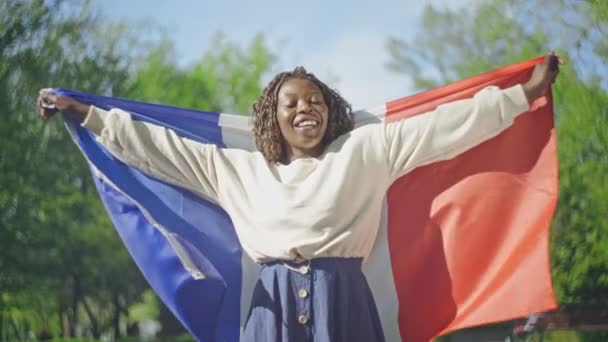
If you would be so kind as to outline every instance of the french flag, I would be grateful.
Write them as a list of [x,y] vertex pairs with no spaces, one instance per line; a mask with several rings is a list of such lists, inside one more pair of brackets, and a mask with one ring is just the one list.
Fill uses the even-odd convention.
[[[529,112],[518,117],[514,125],[498,136],[452,159],[417,168],[396,181],[387,193],[380,230],[372,254],[364,263],[364,271],[373,293],[387,341],[426,341],[453,330],[515,318],[557,307],[551,281],[548,246],[549,227],[556,205],[558,190],[556,142],[550,93],[533,103]],[[220,207],[186,190],[146,175],[114,158],[89,132],[77,123],[67,120],[68,130],[88,161],[101,198],[122,240],[153,289],[189,332],[199,341],[238,341],[244,322],[259,268],[243,251],[230,218]],[[55,92],[103,109],[120,108],[130,112],[134,119],[164,126],[187,138],[223,147],[253,150],[250,119],[244,116],[198,111],[87,94],[56,88]],[[385,104],[379,108],[355,112],[356,127],[372,122],[402,120],[431,110],[443,103],[470,97],[485,86],[494,85],[504,88],[527,81],[534,66],[543,60],[539,57]]]

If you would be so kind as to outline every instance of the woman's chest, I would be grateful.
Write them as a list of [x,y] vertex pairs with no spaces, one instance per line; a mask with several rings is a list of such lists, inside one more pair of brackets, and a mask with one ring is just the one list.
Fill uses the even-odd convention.
[[275,174],[271,177],[258,176],[257,182],[249,182],[243,183],[243,190],[237,192],[244,200],[241,207],[232,209],[230,214],[237,213],[242,224],[244,220],[250,225],[267,228],[273,227],[280,228],[285,227],[307,229],[329,229],[340,224],[337,222],[348,222],[368,208],[371,202],[380,200],[384,195],[385,187],[383,181],[361,167],[357,168],[331,168],[311,170],[306,170],[305,174],[289,173],[280,174],[283,181],[289,179],[295,181],[290,183],[278,181]]

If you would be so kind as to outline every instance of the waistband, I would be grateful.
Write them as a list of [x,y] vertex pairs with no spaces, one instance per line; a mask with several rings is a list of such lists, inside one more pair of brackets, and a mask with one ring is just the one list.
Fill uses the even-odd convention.
[[269,262],[261,263],[264,268],[268,267],[283,266],[296,271],[301,272],[305,266],[306,267],[311,270],[342,271],[360,271],[361,269],[363,258],[359,257],[350,258],[338,257],[323,257],[303,261],[283,260],[274,260]]

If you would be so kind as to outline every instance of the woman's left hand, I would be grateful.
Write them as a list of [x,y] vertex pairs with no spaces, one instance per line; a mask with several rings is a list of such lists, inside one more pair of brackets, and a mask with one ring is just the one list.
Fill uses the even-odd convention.
[[562,59],[557,56],[552,52],[545,56],[544,62],[536,65],[530,78],[523,86],[525,92],[529,103],[531,103],[538,98],[544,95],[549,85],[555,81],[559,72],[559,65],[563,63]]
[[83,122],[87,115],[90,108],[90,106],[79,102],[69,97],[52,94],[49,89],[40,89],[39,96],[37,102],[37,107],[40,117],[44,119],[48,119],[58,112],[64,112],[80,122]]

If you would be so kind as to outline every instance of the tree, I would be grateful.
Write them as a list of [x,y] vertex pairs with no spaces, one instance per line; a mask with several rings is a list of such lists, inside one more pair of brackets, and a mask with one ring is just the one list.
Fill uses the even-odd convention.
[[[79,307],[87,298],[87,292],[99,289],[99,283],[86,281],[98,273],[91,265],[91,259],[122,265],[122,272],[140,277],[131,264],[120,260],[127,260],[126,252],[113,253],[112,246],[119,243],[115,236],[108,235],[109,225],[99,201],[94,200],[94,192],[87,167],[58,121],[46,124],[37,118],[34,105],[37,90],[50,84],[79,88],[86,91],[108,93],[121,88],[126,81],[125,74],[129,56],[119,57],[115,51],[122,40],[119,27],[110,25],[100,32],[99,19],[92,17],[86,6],[74,8],[65,6],[64,2],[22,1],[5,1],[0,4],[0,101],[5,114],[0,122],[0,133],[4,140],[0,147],[0,245],[0,260],[2,297],[0,301],[2,328],[11,324],[13,333],[6,335],[8,330],[0,331],[5,336],[24,336],[28,330],[41,335],[74,335],[79,319]],[[133,279],[115,277],[126,282]]]
[[260,35],[245,50],[219,37],[212,51],[191,66],[180,68],[167,48],[171,41],[149,43],[136,39],[132,32],[138,28],[95,15],[89,4],[77,5],[71,2],[32,0],[7,0],[0,3],[0,105],[2,109],[0,128],[0,271],[0,340],[26,340],[33,334],[38,338],[87,336],[97,338],[102,335],[118,337],[125,333],[124,324],[130,325],[126,332],[132,334],[138,317],[129,317],[130,311],[150,302],[149,295],[144,296],[147,285],[114,231],[95,190],[87,164],[58,119],[43,123],[34,112],[37,89],[54,86],[104,95],[127,97],[201,109],[245,112],[260,91],[260,79],[270,66],[272,58]]
[[608,7],[605,1],[558,1],[490,0],[465,10],[440,10],[430,6],[425,9],[422,21],[422,31],[415,40],[406,41],[395,38],[388,39],[388,50],[392,57],[388,67],[397,72],[411,76],[417,88],[424,89],[543,54],[554,48],[568,63],[562,69],[558,82],[553,86],[560,165],[560,201],[552,226],[551,251],[554,286],[560,303],[608,303],[608,222],[605,217],[608,210],[608,90],[608,50],[604,34],[608,29]]
[[225,40],[221,33],[217,33],[212,45],[212,49],[191,65],[186,67],[178,68],[174,55],[173,47],[170,41],[163,41],[149,54],[143,64],[136,71],[136,78],[128,97],[148,101],[155,102],[189,108],[245,114],[249,112],[251,106],[255,99],[261,92],[260,80],[269,69],[273,61],[273,56],[265,45],[263,35],[258,35],[245,49]]

